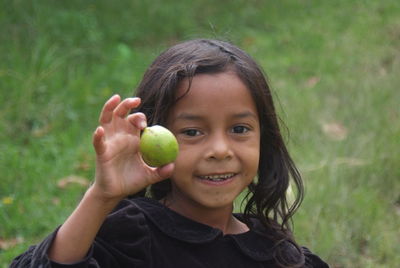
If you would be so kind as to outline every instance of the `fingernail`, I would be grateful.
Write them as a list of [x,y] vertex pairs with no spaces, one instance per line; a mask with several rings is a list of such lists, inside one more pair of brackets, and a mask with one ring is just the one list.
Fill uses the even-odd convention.
[[140,125],[142,129],[143,129],[147,127],[147,125],[146,121],[141,121]]
[[101,130],[100,131],[101,127],[99,126],[98,126],[95,131],[95,135],[99,135],[99,133]]

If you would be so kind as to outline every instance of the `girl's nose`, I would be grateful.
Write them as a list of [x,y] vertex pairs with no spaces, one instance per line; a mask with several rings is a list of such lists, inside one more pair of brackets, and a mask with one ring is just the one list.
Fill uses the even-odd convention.
[[231,146],[232,146],[229,141],[229,137],[223,134],[217,134],[210,137],[210,141],[208,146],[207,159],[220,160],[232,159],[233,153]]

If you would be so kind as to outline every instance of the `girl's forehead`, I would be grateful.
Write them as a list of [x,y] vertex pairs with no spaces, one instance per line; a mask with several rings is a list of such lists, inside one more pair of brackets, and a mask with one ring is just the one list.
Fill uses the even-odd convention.
[[[178,100],[172,108],[174,114],[185,111],[208,113],[217,113],[222,110],[226,112],[238,110],[251,112],[257,114],[256,110],[256,106],[249,89],[234,72],[222,72],[224,73],[208,74],[199,74],[193,77],[191,81],[186,78],[180,83],[177,92]],[[223,108],[230,108],[228,109],[221,109]]]
[[246,93],[250,94],[249,90],[236,73],[229,71],[227,72],[216,73],[206,74],[198,74],[191,78],[184,78],[178,86],[177,93],[178,98],[186,95],[190,96],[203,97],[207,98],[216,97],[223,91],[226,93],[230,92],[231,94],[240,93]]

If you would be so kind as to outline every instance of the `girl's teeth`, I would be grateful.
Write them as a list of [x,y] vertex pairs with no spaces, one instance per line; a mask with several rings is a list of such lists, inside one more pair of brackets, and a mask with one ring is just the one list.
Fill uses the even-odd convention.
[[203,179],[214,181],[221,181],[232,177],[235,175],[232,173],[230,174],[217,175],[213,175],[201,176],[202,180]]

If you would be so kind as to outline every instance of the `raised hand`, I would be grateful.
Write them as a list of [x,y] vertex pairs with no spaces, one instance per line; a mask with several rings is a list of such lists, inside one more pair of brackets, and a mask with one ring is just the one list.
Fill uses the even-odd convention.
[[130,110],[139,106],[140,102],[140,98],[129,98],[122,100],[118,95],[114,95],[105,104],[100,115],[99,121],[100,125],[93,134],[93,143],[96,153],[96,171],[95,182],[93,186],[93,190],[102,197],[106,199],[122,199],[128,195],[136,193],[149,185],[166,178],[172,174],[173,168],[173,163],[160,168],[151,168],[144,163],[139,153],[140,131],[146,127],[146,119],[144,114],[140,113],[128,114]]
[[107,215],[113,210],[120,200],[129,195],[137,192],[149,185],[168,177],[173,173],[174,164],[169,164],[160,168],[151,168],[144,163],[139,153],[140,132],[146,125],[146,119],[143,113],[128,114],[131,109],[137,107],[140,103],[140,98],[129,98],[122,101],[119,96],[115,95],[106,102],[100,116],[100,125],[93,134],[93,143],[96,153],[96,169],[95,182],[87,191],[78,206],[59,229],[53,242],[48,251],[48,255],[51,260],[63,263],[74,263],[83,259],[86,255]]

